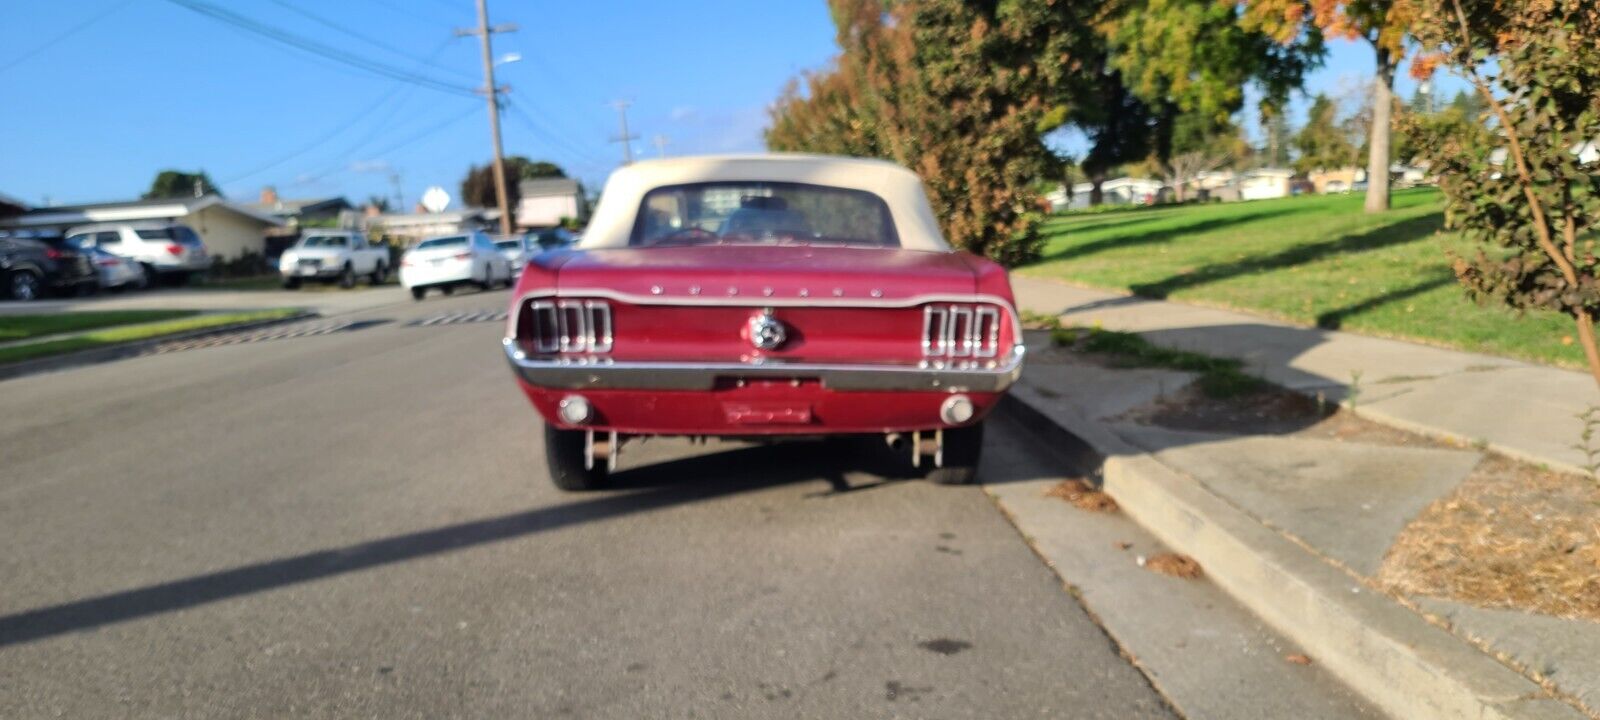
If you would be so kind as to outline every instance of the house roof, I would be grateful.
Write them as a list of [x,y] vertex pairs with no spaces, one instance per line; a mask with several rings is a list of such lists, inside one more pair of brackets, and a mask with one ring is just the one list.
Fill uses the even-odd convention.
[[15,227],[64,226],[100,222],[174,219],[212,207],[216,207],[257,221],[264,225],[283,226],[283,221],[272,215],[238,204],[228,202],[218,195],[207,195],[195,198],[148,199],[33,208],[20,215],[0,221],[3,225]]
[[346,198],[339,196],[326,198],[280,199],[271,203],[254,202],[250,203],[242,203],[243,206],[262,212],[283,216],[297,215],[320,210],[333,209],[349,209],[353,207]]
[[0,193],[0,207],[4,207],[15,208],[19,211],[26,211],[31,207],[22,200]]
[[578,182],[570,178],[538,178],[522,180],[518,183],[518,189],[521,197],[530,197],[554,195],[567,195],[578,194],[580,191]]

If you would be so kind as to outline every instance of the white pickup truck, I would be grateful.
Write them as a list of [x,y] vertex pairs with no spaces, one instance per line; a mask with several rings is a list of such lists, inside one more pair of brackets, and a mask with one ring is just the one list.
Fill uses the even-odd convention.
[[295,245],[284,252],[278,262],[285,289],[298,289],[303,280],[336,281],[344,288],[353,287],[358,276],[366,276],[374,286],[386,281],[389,269],[389,252],[386,246],[369,244],[363,233],[352,231],[319,230],[309,232]]

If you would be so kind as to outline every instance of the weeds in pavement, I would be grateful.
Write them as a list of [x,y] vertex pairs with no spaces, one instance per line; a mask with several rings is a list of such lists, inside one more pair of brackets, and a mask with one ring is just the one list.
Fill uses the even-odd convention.
[[1030,310],[1023,310],[1021,314],[1023,327],[1032,330],[1054,330],[1060,327],[1060,317]]
[[1360,370],[1353,370],[1350,372],[1351,380],[1347,397],[1347,402],[1349,409],[1353,411],[1357,409],[1359,401],[1363,391],[1361,384],[1361,379],[1364,373]]
[[1055,330],[1052,337],[1057,346],[1070,346],[1084,352],[1106,355],[1114,359],[1114,364],[1126,367],[1157,367],[1192,372],[1198,375],[1197,385],[1207,396],[1223,399],[1252,394],[1266,387],[1265,381],[1244,371],[1245,363],[1239,359],[1214,357],[1187,351],[1158,347],[1136,334],[1099,329],[1066,327]]
[[1162,574],[1187,579],[1196,579],[1202,576],[1203,572],[1198,562],[1187,556],[1174,553],[1162,553],[1147,558],[1141,558],[1141,566],[1148,570]]
[[1596,428],[1600,428],[1600,406],[1591,405],[1575,416],[1582,422],[1583,428],[1580,434],[1580,441],[1572,446],[1584,454],[1585,460],[1582,466],[1587,472],[1591,479],[1600,479],[1600,448],[1595,445]]

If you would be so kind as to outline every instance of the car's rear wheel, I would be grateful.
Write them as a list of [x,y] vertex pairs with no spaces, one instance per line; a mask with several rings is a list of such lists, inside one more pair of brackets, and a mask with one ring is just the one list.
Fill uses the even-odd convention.
[[19,270],[11,273],[7,283],[7,293],[10,299],[18,301],[31,301],[38,298],[42,290],[42,283],[39,276],[28,270]]
[[487,291],[494,288],[495,284],[493,263],[486,263],[484,270],[484,279],[478,283],[480,290]]
[[387,267],[385,263],[379,262],[376,266],[374,271],[370,276],[370,284],[374,286],[382,285],[387,279]]
[[339,277],[338,282],[339,287],[343,289],[349,289],[354,287],[356,283],[356,277],[351,266],[346,263]]
[[442,294],[448,296],[453,295],[455,288],[453,285],[442,285],[441,290]]
[[297,277],[288,277],[283,282],[283,288],[290,290],[298,290],[301,286],[301,279]]
[[420,287],[415,287],[410,290],[413,300],[420,301],[424,299],[427,291],[426,288]]
[[926,479],[933,483],[945,485],[963,485],[972,483],[976,480],[979,461],[981,456],[983,436],[983,423],[957,428],[951,428],[943,430],[942,466],[931,468],[926,475]]
[[546,423],[544,440],[548,471],[554,486],[565,491],[582,491],[599,489],[604,486],[608,473],[603,462],[596,462],[592,468],[586,467],[586,432],[581,430],[561,430]]

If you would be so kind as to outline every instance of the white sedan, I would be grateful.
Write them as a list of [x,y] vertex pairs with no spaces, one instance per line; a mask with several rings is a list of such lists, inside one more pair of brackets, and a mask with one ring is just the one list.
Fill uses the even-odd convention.
[[429,288],[437,288],[446,295],[451,294],[457,286],[471,284],[485,290],[501,285],[508,287],[516,281],[510,261],[502,254],[488,235],[478,230],[470,233],[426,239],[406,252],[401,259],[400,280],[416,300],[423,300]]

